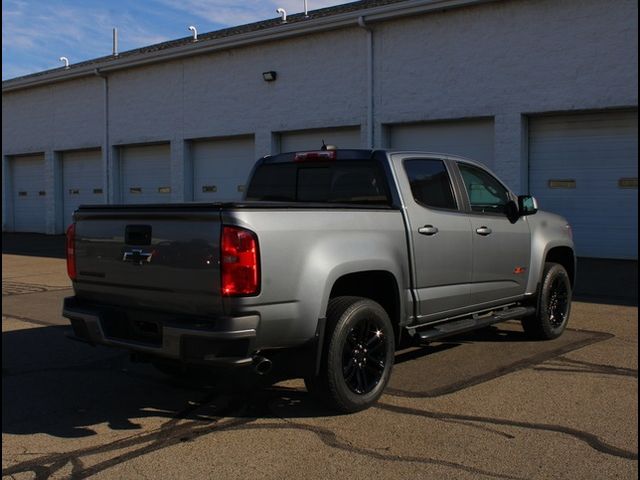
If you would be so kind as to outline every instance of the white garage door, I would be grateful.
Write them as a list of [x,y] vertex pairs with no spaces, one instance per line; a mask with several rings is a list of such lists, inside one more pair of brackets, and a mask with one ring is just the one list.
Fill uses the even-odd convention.
[[27,232],[46,233],[46,202],[51,200],[51,192],[45,191],[44,155],[33,155],[32,156],[16,157],[11,159],[12,200],[13,206],[14,232]]
[[73,212],[82,204],[100,204],[105,202],[103,179],[102,158],[100,150],[62,152],[63,202],[64,222],[65,230],[72,221]]
[[169,203],[171,198],[170,163],[170,146],[167,144],[157,145],[122,147],[120,151],[121,185],[121,191],[123,202],[132,204],[147,203]]
[[494,157],[494,128],[493,119],[474,119],[468,120],[433,122],[390,125],[388,131],[390,149],[418,150],[459,155],[479,161],[492,168]]
[[193,164],[194,194],[194,201],[203,201],[240,200],[243,195],[243,190],[251,170],[256,160],[253,135],[203,141],[194,141],[191,145],[191,152]]
[[537,198],[542,209],[558,213],[566,217],[572,225],[577,254],[586,257],[637,259],[638,197],[637,192],[638,160],[638,131],[637,112],[603,112],[575,115],[562,115],[531,118],[529,124],[529,136],[530,192]]
[[356,149],[361,148],[361,140],[359,127],[345,127],[343,128],[335,128],[304,130],[286,132],[280,133],[280,152],[291,152],[309,150],[319,150],[323,142],[328,145],[332,145],[342,149]]

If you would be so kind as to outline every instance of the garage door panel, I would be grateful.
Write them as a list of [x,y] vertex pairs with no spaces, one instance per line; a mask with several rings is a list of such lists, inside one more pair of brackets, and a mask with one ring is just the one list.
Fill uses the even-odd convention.
[[31,156],[17,157],[11,158],[12,195],[14,226],[14,232],[27,232],[46,233],[46,203],[50,194],[45,188],[44,155],[33,155]]
[[[202,188],[194,193],[194,197],[195,201],[200,201],[205,202],[210,201],[214,202],[221,201],[236,201],[241,200],[244,194],[244,190],[248,177],[221,178],[213,178],[206,184],[204,189]],[[206,188],[211,186],[215,187],[215,191]]]
[[482,118],[456,121],[428,122],[409,124],[389,125],[389,144],[392,149],[417,150],[439,153],[453,154],[471,158],[483,163],[491,168],[494,162],[494,126],[493,119]]
[[244,193],[238,190],[238,185],[245,185],[255,161],[255,148],[253,136],[237,137],[193,142],[191,146],[191,153],[193,161],[194,200],[203,201],[240,200]]
[[[637,112],[600,112],[595,113],[538,117],[530,119],[529,144],[530,192],[539,199],[540,208],[565,216],[572,225],[578,255],[589,257],[637,259],[637,188],[621,188],[619,181],[623,178],[637,178],[638,141],[637,136]],[[575,188],[551,188],[549,180],[575,180]]]
[[280,135],[280,152],[290,152],[310,150],[317,150],[321,148],[323,141],[328,145],[334,145],[338,148],[345,149],[357,149],[362,148],[360,131],[359,127],[342,127],[338,128],[319,129],[282,132]]
[[98,204],[105,203],[104,180],[102,157],[100,150],[90,150],[92,151],[62,152],[63,204],[64,223],[65,229],[72,221],[73,212],[82,204]]
[[[626,164],[627,152],[635,147],[633,143],[627,140],[617,142],[612,138],[603,137],[599,139],[588,138],[583,140],[574,138],[567,138],[565,142],[581,142],[582,148],[590,150],[591,156],[585,158],[581,154],[581,160],[584,165],[594,164],[595,165],[601,165],[599,157],[606,157],[608,162],[616,162],[622,164]],[[556,142],[549,142],[545,149],[531,149],[531,155],[548,155],[550,160],[554,158],[558,160],[562,160],[575,155],[579,155],[571,145],[558,141]],[[605,143],[614,141],[617,144],[608,149]]]
[[125,147],[120,149],[120,158],[122,197],[124,202],[134,204],[157,203],[166,203],[171,201],[170,151],[169,144],[145,146]]

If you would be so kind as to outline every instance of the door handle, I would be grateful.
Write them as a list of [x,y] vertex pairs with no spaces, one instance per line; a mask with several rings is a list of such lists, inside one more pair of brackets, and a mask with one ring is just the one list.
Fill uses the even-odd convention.
[[492,230],[489,228],[485,226],[483,226],[481,227],[476,229],[476,233],[483,236],[486,236],[492,233]]
[[418,231],[421,234],[430,236],[435,234],[438,233],[438,228],[433,226],[434,225],[426,225],[424,226],[419,228]]

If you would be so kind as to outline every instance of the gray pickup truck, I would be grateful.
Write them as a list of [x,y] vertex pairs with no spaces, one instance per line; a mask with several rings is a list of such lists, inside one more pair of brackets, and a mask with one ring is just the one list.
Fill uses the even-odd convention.
[[64,300],[63,313],[71,322],[76,340],[124,348],[158,366],[249,366],[262,375],[277,366],[280,352],[294,352],[298,376],[304,378],[308,389],[338,411],[349,412],[367,408],[380,397],[390,377],[396,345],[409,341],[425,343],[506,320],[519,319],[528,335],[545,340],[559,336],[567,326],[576,266],[571,230],[565,218],[539,211],[532,196],[516,196],[480,163],[450,155],[404,151],[325,149],[266,156],[255,164],[243,201],[230,203],[143,205],[96,205],[79,207],[67,232],[67,265],[75,295]]

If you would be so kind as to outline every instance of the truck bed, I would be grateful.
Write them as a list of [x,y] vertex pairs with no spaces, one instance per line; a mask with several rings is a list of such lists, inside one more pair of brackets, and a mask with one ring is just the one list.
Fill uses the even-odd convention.
[[[76,301],[128,310],[137,315],[157,314],[177,320],[214,322],[221,317],[251,315],[260,310],[261,322],[270,321],[273,328],[266,329],[261,339],[266,344],[297,343],[314,335],[309,329],[320,314],[326,279],[340,272],[323,271],[323,258],[330,258],[346,267],[357,259],[382,266],[381,251],[391,264],[390,254],[394,257],[395,267],[407,264],[407,245],[401,212],[388,206],[289,202],[222,202],[204,203],[143,205],[99,205],[83,206],[75,213],[77,278],[74,284]],[[220,241],[222,225],[235,225],[255,232],[259,241],[260,256],[261,288],[259,294],[240,298],[225,297],[221,294]],[[149,238],[127,238],[127,229],[149,232]],[[300,323],[301,316],[310,321]],[[323,280],[315,286],[314,279]]]

